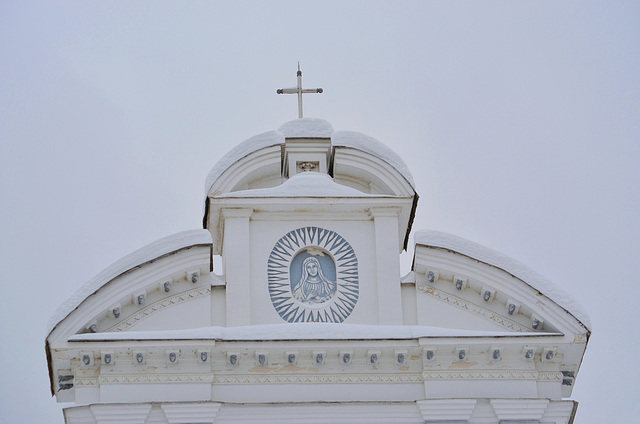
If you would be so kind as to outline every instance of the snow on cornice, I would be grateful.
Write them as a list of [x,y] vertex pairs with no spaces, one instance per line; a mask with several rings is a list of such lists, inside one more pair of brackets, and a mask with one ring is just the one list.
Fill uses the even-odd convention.
[[282,133],[275,131],[264,132],[248,139],[236,146],[225,155],[216,163],[207,176],[205,183],[205,198],[207,197],[212,186],[219,177],[230,167],[235,163],[245,157],[254,152],[265,148],[284,144],[284,137]]
[[348,131],[335,131],[332,136],[332,146],[337,147],[342,146],[356,149],[370,154],[386,162],[395,168],[399,172],[400,172],[415,191],[415,183],[412,175],[402,158],[392,150],[381,142],[370,136],[358,132]]
[[128,340],[192,340],[196,339],[207,340],[236,341],[277,340],[384,340],[393,339],[398,340],[428,337],[523,337],[558,336],[553,333],[542,333],[481,331],[422,326],[395,326],[334,323],[285,323],[277,324],[230,327],[221,327],[217,326],[182,330],[94,333],[85,333],[72,336],[68,341],[105,341]]
[[263,198],[290,197],[385,197],[390,196],[373,195],[362,192],[356,189],[335,183],[333,179],[329,175],[316,172],[302,172],[292,177],[279,186],[271,188],[245,190],[237,192],[226,193],[215,197],[222,198],[252,198],[259,197]]
[[503,270],[519,279],[549,298],[572,315],[588,329],[592,328],[589,316],[582,306],[577,303],[570,295],[546,278],[523,264],[503,254],[476,243],[454,235],[438,231],[428,230],[424,230],[415,232],[414,239],[416,245],[420,245],[443,248],[461,254]]
[[200,245],[212,245],[212,240],[209,231],[202,229],[184,231],[158,240],[147,245],[118,260],[95,276],[78,290],[64,303],[59,307],[49,320],[47,334],[50,334],[52,330],[85,300],[110,281],[127,271],[160,257],[188,247]]
[[238,145],[221,158],[210,171],[205,182],[205,198],[209,195],[209,191],[218,178],[230,167],[238,161],[252,153],[265,148],[285,144],[285,138],[331,138],[333,147],[346,147],[356,149],[372,155],[384,161],[397,170],[415,190],[415,184],[411,173],[402,158],[382,143],[374,138],[361,133],[350,131],[334,131],[331,125],[325,120],[314,118],[301,118],[286,123],[279,127],[277,131],[271,131],[260,134],[246,140]]

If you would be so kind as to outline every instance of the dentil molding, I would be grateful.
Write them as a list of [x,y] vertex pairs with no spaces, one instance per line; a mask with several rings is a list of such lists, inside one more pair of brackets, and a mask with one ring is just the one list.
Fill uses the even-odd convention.
[[561,382],[563,377],[561,372],[544,372],[524,370],[458,370],[452,371],[449,370],[445,371],[426,371],[422,373],[422,378],[425,380],[473,380],[477,379],[490,380],[528,380]]
[[530,329],[514,321],[508,319],[498,314],[484,308],[478,306],[470,302],[453,295],[423,284],[417,284],[416,289],[420,292],[425,294],[463,310],[470,312],[478,316],[508,329],[519,332],[530,332]]
[[392,374],[363,374],[299,375],[215,375],[211,373],[169,374],[135,374],[103,375],[96,377],[78,377],[74,379],[74,386],[81,387],[117,384],[160,384],[183,383],[200,383],[224,385],[265,384],[391,384],[420,383],[431,380],[528,380],[554,382],[561,382],[563,377],[561,372],[545,372],[522,370],[462,370],[448,371],[426,371],[420,374],[414,373]]
[[388,384],[403,383],[421,383],[423,378],[418,374],[337,374],[333,375],[216,375],[213,380],[214,384],[280,384],[284,383],[299,384],[347,384],[351,383],[360,384],[380,384],[384,383]]

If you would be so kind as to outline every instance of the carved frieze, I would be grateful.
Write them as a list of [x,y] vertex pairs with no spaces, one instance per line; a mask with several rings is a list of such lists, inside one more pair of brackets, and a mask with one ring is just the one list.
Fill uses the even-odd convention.
[[213,383],[213,373],[170,374],[166,373],[164,374],[131,374],[109,375],[102,375],[97,378],[98,384],[146,384],[157,383],[161,384],[174,383]]
[[562,381],[562,373],[558,372],[541,372],[533,370],[444,370],[440,371],[426,371],[421,374],[425,381],[430,380],[473,380],[477,379],[488,380],[525,380],[548,381]]
[[209,296],[212,287],[200,287],[179,293],[175,295],[159,300],[130,316],[121,322],[104,331],[106,332],[117,332],[124,331],[157,312],[169,307],[200,298],[204,296]]
[[433,287],[422,284],[417,284],[416,289],[420,292],[458,308],[472,313],[480,317],[510,330],[521,332],[529,332],[532,330],[520,324],[501,315],[456,296]]
[[97,377],[75,378],[73,383],[77,387],[96,386],[106,384],[146,384],[193,383],[224,384],[380,384],[423,383],[423,381],[436,380],[526,380],[553,382],[561,382],[563,377],[561,372],[543,372],[532,370],[442,370],[440,371],[425,371],[421,373],[395,373],[331,374],[283,374],[279,375],[241,374],[215,375],[211,373],[165,374],[135,374],[101,375]]
[[405,374],[342,374],[320,375],[294,375],[290,374],[286,375],[216,375],[213,380],[214,384],[281,384],[285,383],[298,384],[379,384],[384,383],[388,384],[401,383],[421,383],[422,381],[420,374],[410,373]]

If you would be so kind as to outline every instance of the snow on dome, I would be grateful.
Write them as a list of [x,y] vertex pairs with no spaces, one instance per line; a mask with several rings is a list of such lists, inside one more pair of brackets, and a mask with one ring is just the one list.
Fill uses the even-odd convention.
[[592,328],[589,316],[583,308],[562,289],[543,276],[519,262],[503,254],[471,241],[444,232],[428,230],[416,231],[414,236],[415,244],[444,248],[456,252],[501,269],[514,276],[551,299],[581,322],[588,329]]
[[207,197],[211,188],[218,178],[230,167],[238,161],[252,153],[261,149],[277,145],[284,145],[286,138],[331,138],[332,146],[353,148],[370,154],[384,161],[397,170],[415,190],[415,183],[412,175],[404,161],[393,151],[375,138],[361,133],[350,131],[334,131],[330,123],[325,120],[316,118],[300,118],[286,123],[279,127],[277,131],[270,131],[255,136],[241,143],[230,151],[218,161],[208,174],[205,183],[205,198]]
[[290,121],[289,121],[278,128],[278,132],[282,133],[285,138],[330,138],[334,132],[334,131],[330,123],[326,120],[314,118],[302,118]]
[[50,334],[53,329],[86,299],[95,293],[105,284],[127,271],[159,257],[191,246],[212,244],[211,234],[207,230],[201,229],[185,231],[168,236],[147,245],[118,260],[100,272],[72,295],[68,300],[59,307],[49,320],[47,334]]
[[78,334],[71,337],[69,341],[137,340],[191,340],[196,339],[237,341],[242,340],[362,340],[413,339],[425,337],[513,337],[548,336],[548,333],[539,333],[525,332],[519,333],[492,331],[481,331],[422,326],[395,326],[334,323],[286,323],[278,324],[230,327],[222,327],[216,326],[184,330],[89,333]]
[[261,149],[277,145],[284,145],[284,138],[281,132],[273,131],[269,131],[252,137],[244,141],[232,149],[217,162],[211,170],[208,175],[205,182],[205,199],[208,195],[209,191],[214,183],[222,174],[225,171],[235,163],[250,154]]
[[219,198],[274,197],[379,197],[387,197],[385,196],[367,194],[356,189],[338,184],[328,175],[317,172],[302,172],[292,177],[279,186],[273,188],[255,189],[228,193],[217,196]]
[[332,136],[332,145],[335,147],[340,146],[354,148],[373,155],[393,166],[396,170],[402,174],[415,191],[415,183],[412,175],[402,158],[392,150],[381,142],[370,136],[360,133],[352,131],[335,131]]

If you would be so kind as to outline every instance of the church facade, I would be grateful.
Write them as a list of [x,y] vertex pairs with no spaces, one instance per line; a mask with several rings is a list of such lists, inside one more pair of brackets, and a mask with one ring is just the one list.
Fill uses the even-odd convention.
[[[374,138],[350,131],[335,131],[325,120],[301,118],[241,143],[220,160],[207,177],[203,228],[165,237],[117,261],[82,287],[51,319],[46,347],[52,392],[59,402],[71,403],[64,411],[65,423],[328,423],[474,423],[571,424],[578,404],[570,398],[590,333],[588,316],[559,288],[511,258],[453,235],[432,231],[413,231],[414,255],[411,273],[401,277],[399,254],[408,247],[418,200],[413,177],[400,157]],[[215,256],[220,257],[221,269],[213,269]]]

